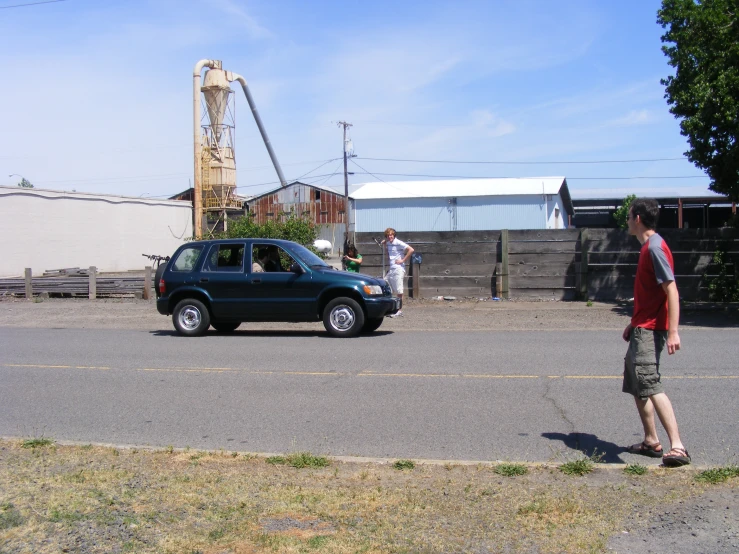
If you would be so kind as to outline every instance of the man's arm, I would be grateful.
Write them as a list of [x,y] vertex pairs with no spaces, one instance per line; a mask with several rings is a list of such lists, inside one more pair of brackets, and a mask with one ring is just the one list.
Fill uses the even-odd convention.
[[413,253],[414,252],[414,248],[409,245],[406,245],[406,249],[405,249],[403,258],[397,263],[406,263],[407,261]]
[[680,310],[679,303],[679,296],[677,287],[675,281],[666,281],[661,283],[661,285],[667,296],[668,308],[668,327],[667,350],[670,355],[680,349],[681,345],[678,330]]

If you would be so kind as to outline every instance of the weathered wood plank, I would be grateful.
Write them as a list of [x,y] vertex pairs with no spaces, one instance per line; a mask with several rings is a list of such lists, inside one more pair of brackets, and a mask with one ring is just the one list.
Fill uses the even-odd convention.
[[511,241],[509,244],[509,253],[514,254],[563,253],[574,254],[577,250],[577,241],[563,241],[549,242],[539,241],[515,242]]
[[509,265],[509,272],[511,277],[515,276],[518,278],[529,276],[553,276],[576,275],[576,264],[538,264],[518,263]]
[[477,288],[482,287],[491,290],[494,285],[494,278],[490,276],[426,276],[424,275],[420,282],[421,289],[428,288],[459,287]]
[[575,263],[576,259],[573,253],[541,253],[535,254],[531,253],[527,254],[523,254],[519,253],[515,254],[511,253],[509,256],[509,263],[511,266],[515,264],[527,264],[546,265],[550,264],[561,265],[569,265]]
[[451,265],[439,264],[426,264],[424,259],[424,263],[421,265],[424,278],[426,275],[449,276],[492,276],[494,273],[495,265],[490,263],[484,264],[455,264]]
[[547,289],[548,288],[538,289],[533,288],[527,289],[511,289],[509,297],[517,299],[540,300],[565,300],[570,301],[576,299],[576,291],[574,287],[571,289],[561,289],[557,288]]
[[422,287],[420,293],[422,298],[432,298],[436,296],[452,296],[459,299],[468,298],[492,298],[492,291],[484,287],[441,287],[437,288],[431,287]]
[[524,277],[520,277],[513,275],[510,276],[510,286],[511,290],[515,289],[532,288],[575,288],[576,281],[574,272],[568,275],[553,276],[549,275],[529,275]]

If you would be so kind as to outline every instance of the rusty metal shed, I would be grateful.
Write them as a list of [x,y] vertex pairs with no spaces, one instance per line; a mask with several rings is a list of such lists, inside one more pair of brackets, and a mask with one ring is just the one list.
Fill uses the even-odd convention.
[[262,224],[270,220],[281,221],[286,219],[290,213],[307,217],[319,227],[319,238],[329,240],[336,247],[342,243],[345,227],[345,200],[344,196],[329,188],[296,181],[287,185],[248,199],[246,203],[249,211],[256,223]]

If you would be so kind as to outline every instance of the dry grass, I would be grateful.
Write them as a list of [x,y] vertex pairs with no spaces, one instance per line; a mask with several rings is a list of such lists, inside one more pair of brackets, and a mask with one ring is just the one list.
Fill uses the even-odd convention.
[[480,552],[601,552],[609,535],[619,532],[628,515],[666,509],[664,503],[696,494],[706,486],[695,482],[691,471],[652,471],[635,479],[619,471],[596,470],[587,476],[569,477],[554,468],[532,467],[525,476],[504,477],[495,473],[494,466],[436,466],[417,464],[412,471],[397,471],[391,464],[333,463],[326,467],[301,469],[267,463],[264,458],[224,452],[116,450],[112,448],[51,445],[23,449],[21,441],[0,441],[0,552],[48,553],[64,551],[211,554],[281,553]]

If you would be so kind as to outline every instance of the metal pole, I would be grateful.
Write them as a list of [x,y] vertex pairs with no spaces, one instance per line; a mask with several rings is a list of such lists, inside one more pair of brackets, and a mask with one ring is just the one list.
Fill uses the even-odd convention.
[[243,76],[230,72],[226,72],[229,81],[238,81],[241,85],[261,135],[281,184],[283,187],[287,186],[287,183],[273,149],[250,92],[246,81]]
[[349,208],[348,185],[347,155],[346,152],[346,129],[353,125],[344,121],[339,121],[338,125],[343,127],[343,155],[344,177],[344,205],[345,223],[344,248],[344,253],[346,253],[349,242]]

